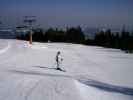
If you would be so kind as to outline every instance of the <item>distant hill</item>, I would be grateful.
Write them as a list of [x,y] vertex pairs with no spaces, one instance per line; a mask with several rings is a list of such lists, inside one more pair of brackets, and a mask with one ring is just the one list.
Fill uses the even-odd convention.
[[99,30],[98,28],[87,28],[83,30],[85,31],[84,32],[87,38],[93,39],[94,38],[96,34]]

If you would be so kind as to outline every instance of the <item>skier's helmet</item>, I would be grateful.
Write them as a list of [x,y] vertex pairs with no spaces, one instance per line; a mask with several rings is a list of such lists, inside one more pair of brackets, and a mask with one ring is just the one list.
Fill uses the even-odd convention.
[[61,52],[59,51],[57,52],[58,56]]

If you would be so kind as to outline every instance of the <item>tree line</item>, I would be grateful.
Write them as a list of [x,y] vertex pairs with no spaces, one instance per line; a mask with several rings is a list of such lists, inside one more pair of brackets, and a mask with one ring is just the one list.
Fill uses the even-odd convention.
[[[62,42],[75,43],[79,43],[79,44],[84,42],[85,38],[85,36],[81,28],[82,27],[70,27],[72,28],[67,28],[65,31],[61,29],[56,28],[54,29],[55,28],[50,28],[44,32],[42,29],[34,29],[33,32],[33,36],[32,34],[33,40],[33,41],[44,42],[49,42],[47,41],[56,42]],[[27,34],[21,34],[17,35],[17,39],[28,40],[29,40],[29,32],[25,33]]]
[[[123,31],[119,33],[115,33],[111,32],[111,30],[109,29],[105,31],[101,31],[97,33],[96,34],[94,38],[95,39],[86,39],[85,36],[84,32],[83,32],[81,27],[79,25],[78,27],[74,27],[68,28],[64,31],[64,30],[56,28],[54,29],[55,28],[50,28],[44,32],[42,29],[37,29],[33,30],[33,41],[42,42],[62,42],[73,43],[89,45],[102,46],[102,47],[113,48],[120,49],[126,51],[127,53],[129,52],[133,52],[133,33],[128,32],[124,30]],[[17,35],[17,38],[20,39],[25,40],[29,40],[29,34],[27,33],[25,34]]]
[[93,45],[105,47],[109,48],[113,48],[120,49],[128,53],[132,53],[133,51],[133,33],[127,32],[123,30],[122,32],[118,33],[119,32],[115,33],[112,33],[110,29],[109,29],[105,31],[101,31],[96,34],[94,39],[92,40],[88,39],[87,41],[86,39],[86,44],[89,45]]

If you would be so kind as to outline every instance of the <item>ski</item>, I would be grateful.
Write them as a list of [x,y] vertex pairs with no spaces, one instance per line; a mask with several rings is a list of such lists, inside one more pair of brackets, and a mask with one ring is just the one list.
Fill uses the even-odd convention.
[[55,69],[60,71],[67,72],[65,70],[60,68],[57,68]]

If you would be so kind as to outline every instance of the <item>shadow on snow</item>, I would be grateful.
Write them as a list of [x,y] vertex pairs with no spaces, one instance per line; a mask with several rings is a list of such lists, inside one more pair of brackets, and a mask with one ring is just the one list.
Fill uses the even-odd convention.
[[45,69],[50,69],[57,70],[57,68],[53,68],[42,66],[33,66],[33,67]]
[[16,70],[7,70],[12,73],[19,74],[30,75],[34,75],[43,76],[56,77],[60,77],[69,78],[73,78],[71,76],[63,74],[64,73],[56,74],[46,73],[35,71],[30,71]]
[[82,80],[84,79],[78,79],[78,81],[88,86],[91,86],[101,90],[109,92],[113,92],[120,93],[125,95],[129,95],[133,96],[133,88],[125,87],[121,86],[113,85],[106,83],[101,82],[99,81],[88,79]]

